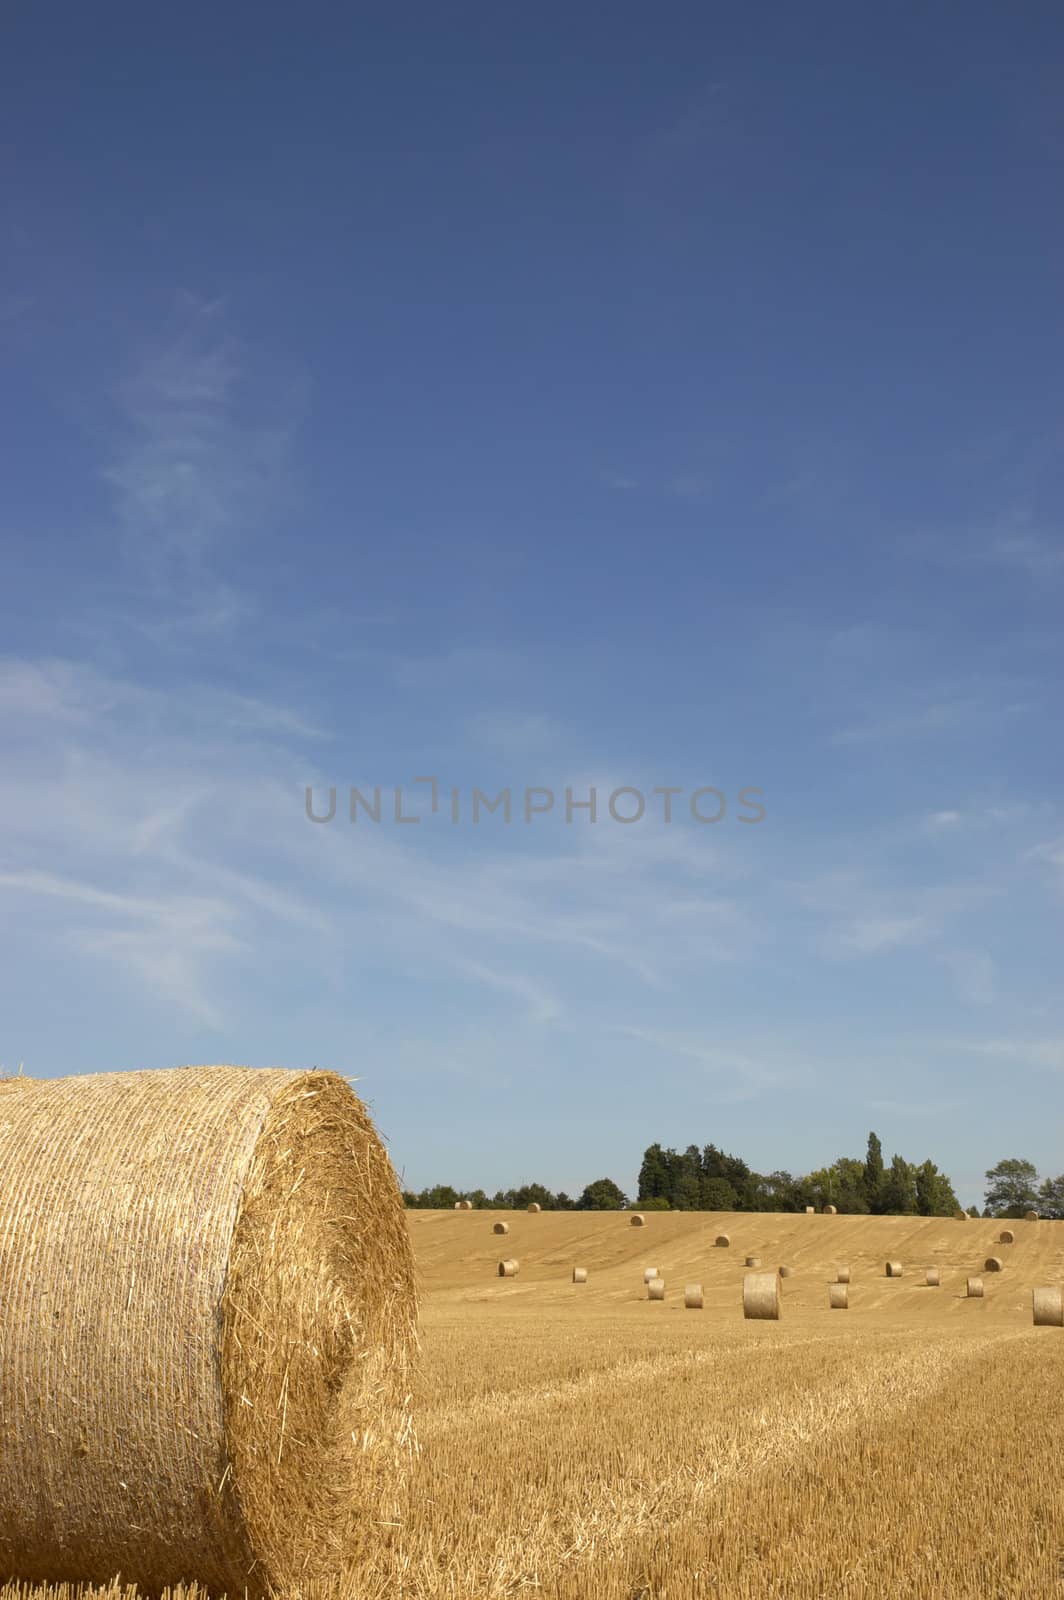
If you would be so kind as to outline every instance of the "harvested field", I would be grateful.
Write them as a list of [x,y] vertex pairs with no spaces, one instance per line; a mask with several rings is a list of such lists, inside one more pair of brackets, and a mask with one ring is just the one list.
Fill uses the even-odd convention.
[[[655,1214],[657,1270],[676,1286],[701,1285],[704,1309],[694,1318],[676,1289],[663,1303],[647,1304],[642,1239],[610,1213],[507,1213],[521,1276],[499,1280],[491,1232],[450,1211],[408,1213],[421,1287],[422,1363],[415,1396],[421,1452],[414,1470],[413,1510],[396,1552],[384,1554],[359,1595],[367,1600],[714,1600],[880,1600],[897,1594],[929,1600],[1057,1600],[1064,1531],[1057,1431],[1046,1425],[1046,1396],[1064,1387],[1064,1329],[1032,1325],[1032,1288],[1064,1282],[1064,1222],[1018,1230],[1008,1269],[982,1301],[965,1301],[965,1281],[991,1251],[1000,1225],[976,1219],[959,1231],[950,1219]],[[742,1268],[713,1242],[723,1227],[764,1256],[794,1264],[782,1321],[744,1321],[738,1290]],[[842,1260],[858,1283],[845,1318],[832,1311],[825,1290]],[[589,1282],[574,1296],[567,1269],[574,1258],[589,1267]],[[898,1282],[882,1275],[888,1258],[920,1264]],[[940,1271],[942,1290],[927,1294],[925,1268]]]

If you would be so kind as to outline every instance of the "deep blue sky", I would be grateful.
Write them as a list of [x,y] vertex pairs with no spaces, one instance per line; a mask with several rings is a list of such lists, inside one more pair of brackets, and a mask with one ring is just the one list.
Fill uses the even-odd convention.
[[[967,1204],[1003,1154],[1064,1168],[1064,1003],[1061,999],[1064,337],[1064,18],[1056,5],[935,7],[507,8],[182,7],[14,8],[0,65],[0,525],[4,624],[0,647],[0,1062],[41,1074],[214,1060],[331,1067],[358,1076],[407,1182],[497,1185],[534,1177],[571,1190],[606,1171],[630,1188],[645,1143],[717,1142],[762,1169],[808,1170],[880,1133],[887,1151],[940,1160]],[[461,820],[343,822],[347,786],[392,788],[429,772],[461,792]],[[558,806],[529,824],[467,817],[472,788],[550,786]],[[305,784],[341,790],[338,820],[317,828],[303,816]],[[647,817],[625,827],[605,809],[620,784],[648,794]],[[687,797],[702,784],[726,793],[722,823],[694,824]],[[565,787],[599,791],[600,820],[564,822]],[[765,821],[737,821],[742,786],[763,790]],[[654,785],[685,789],[668,826]]]

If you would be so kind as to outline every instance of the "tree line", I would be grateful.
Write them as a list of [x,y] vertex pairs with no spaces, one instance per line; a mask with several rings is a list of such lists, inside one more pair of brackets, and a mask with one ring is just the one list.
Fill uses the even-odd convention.
[[[536,1202],[544,1210],[616,1210],[636,1205],[642,1210],[801,1212],[811,1205],[820,1210],[830,1203],[841,1214],[952,1216],[961,1209],[949,1179],[930,1158],[916,1164],[895,1153],[887,1164],[878,1135],[870,1131],[864,1158],[840,1156],[831,1165],[797,1177],[783,1170],[761,1175],[740,1159],[715,1147],[690,1145],[682,1152],[653,1143],[644,1152],[633,1202],[610,1177],[595,1179],[576,1198],[534,1182],[488,1195],[483,1189],[463,1190],[440,1184],[419,1191],[402,1191],[407,1208],[446,1209],[467,1200],[477,1209],[521,1210]],[[1064,1218],[1064,1175],[1040,1181],[1036,1167],[1029,1161],[1009,1157],[986,1172],[985,1208],[969,1207],[970,1215],[990,1217],[1019,1217],[1032,1208],[1045,1218]]]

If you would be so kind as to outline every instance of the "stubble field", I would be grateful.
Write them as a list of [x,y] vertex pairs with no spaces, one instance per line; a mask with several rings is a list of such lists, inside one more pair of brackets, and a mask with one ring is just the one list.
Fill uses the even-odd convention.
[[[1015,1244],[997,1244],[1001,1224],[975,1220],[650,1213],[642,1230],[617,1213],[506,1214],[508,1237],[492,1235],[503,1213],[409,1213],[421,1281],[422,1357],[417,1404],[419,1447],[407,1526],[367,1580],[359,1600],[487,1600],[540,1595],[565,1600],[685,1600],[696,1596],[844,1600],[1010,1600],[1064,1597],[1064,1329],[1032,1326],[1031,1288],[1064,1281],[1064,1222],[1015,1222]],[[788,1263],[780,1322],[743,1321],[741,1289],[745,1254],[760,1255],[764,1270]],[[849,1310],[829,1310],[828,1287],[842,1263],[851,1267]],[[653,1264],[667,1281],[665,1301],[648,1302],[642,1272]],[[702,1283],[705,1309],[684,1310],[683,1286]],[[985,1298],[965,1298],[965,1279],[983,1275]],[[521,1262],[515,1279],[495,1275],[503,1255]],[[1005,1260],[1001,1274],[981,1272],[991,1253]],[[904,1263],[902,1278],[884,1276],[888,1258]],[[926,1268],[940,1268],[941,1287],[925,1286]],[[587,1284],[571,1284],[573,1266],[588,1268]],[[727,1251],[713,1247],[722,1230],[732,1237]]]

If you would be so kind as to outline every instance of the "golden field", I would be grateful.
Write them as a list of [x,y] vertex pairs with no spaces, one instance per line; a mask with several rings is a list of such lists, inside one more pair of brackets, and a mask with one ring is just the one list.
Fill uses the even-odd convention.
[[[1001,1223],[977,1220],[649,1212],[641,1230],[619,1213],[507,1213],[508,1236],[491,1233],[502,1212],[409,1212],[420,1278],[422,1351],[417,1410],[420,1448],[407,1527],[367,1581],[362,1600],[486,1600],[539,1595],[565,1600],[685,1600],[689,1597],[992,1600],[1064,1596],[1064,1329],[1032,1327],[1031,1288],[1064,1281],[1064,1222],[1013,1222],[1015,1244],[997,1244]],[[740,1294],[746,1254],[760,1255],[763,1270],[790,1263],[779,1322],[744,1322]],[[849,1310],[829,1310],[828,1287],[841,1263],[851,1266]],[[658,1267],[667,1285],[664,1303],[649,1303],[642,1279],[647,1265]],[[689,1281],[704,1285],[705,1309],[684,1310],[682,1290]],[[517,1278],[499,1279],[495,1264],[507,1255],[521,1262]],[[969,1274],[984,1276],[984,1299],[964,1298]],[[985,1257],[1004,1259],[1001,1274],[982,1273]],[[884,1276],[888,1258],[904,1264],[900,1280]],[[942,1287],[925,1287],[924,1272],[938,1266]],[[587,1284],[571,1284],[573,1266],[588,1268]],[[720,1231],[732,1237],[726,1251],[712,1244]]]

